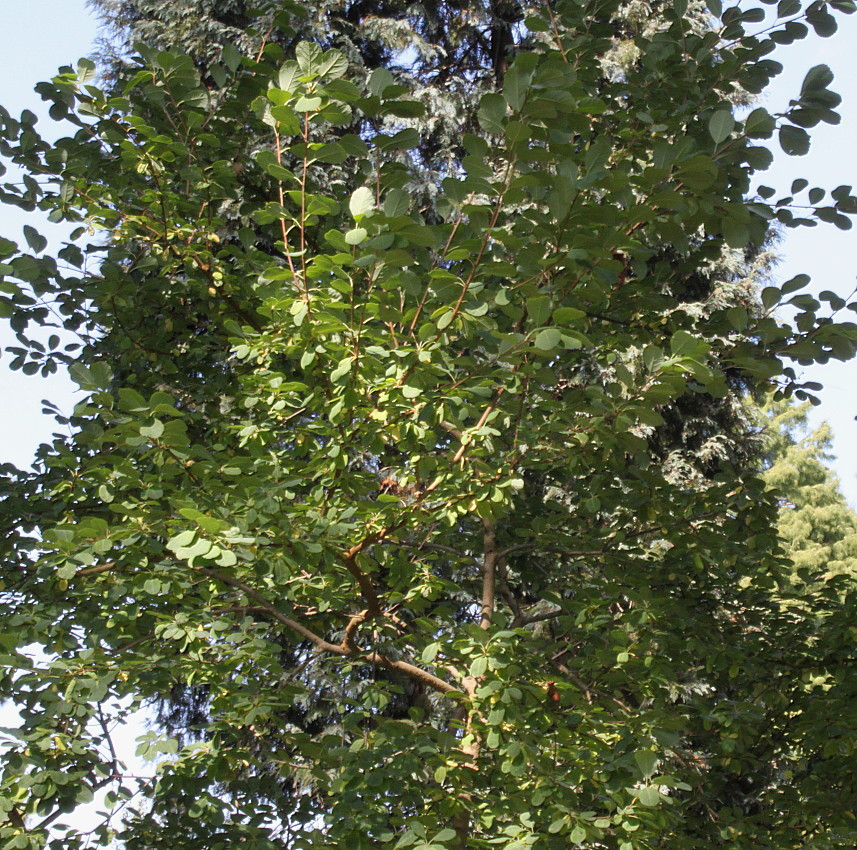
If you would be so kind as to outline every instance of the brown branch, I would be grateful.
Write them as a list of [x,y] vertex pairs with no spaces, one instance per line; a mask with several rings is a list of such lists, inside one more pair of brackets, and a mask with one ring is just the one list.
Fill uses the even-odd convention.
[[[474,434],[483,427],[505,391],[503,386],[496,392],[494,397],[488,405],[474,428],[471,430]],[[468,446],[472,440],[463,443],[454,456],[452,462],[453,465],[459,462],[464,455]]]
[[[299,276],[296,269],[291,255],[292,253],[288,238],[288,230],[284,219],[281,214],[280,219],[281,232],[284,248],[284,253],[290,270],[292,274],[295,286],[306,302],[308,299],[308,291],[304,291],[301,285]],[[282,147],[278,124],[275,128],[275,153],[277,164],[282,167]],[[277,186],[279,203],[282,209],[285,210],[285,196],[282,179],[278,179]],[[306,284],[305,278],[303,283]]]
[[549,620],[554,619],[566,613],[563,609],[527,616],[524,612],[520,612],[513,623],[513,628],[523,627],[532,624]]
[[441,427],[448,432],[457,439],[461,440],[463,435],[460,429],[459,429],[451,423],[445,420],[440,422]]
[[369,609],[364,610],[352,616],[349,621],[344,632],[341,644],[342,648],[352,652],[358,651],[358,647],[353,640],[359,628],[369,617]]
[[117,562],[110,562],[96,566],[90,567],[80,570],[75,573],[75,578],[90,575],[98,574],[109,571],[117,566]]
[[[377,652],[365,652],[352,642],[351,648],[331,643],[282,613],[259,592],[244,582],[210,568],[196,567],[197,570],[230,586],[241,590],[258,604],[260,609],[277,621],[304,637],[320,650],[341,656],[359,656],[365,661],[398,671],[417,681],[443,693],[456,693],[460,690],[453,685],[409,662],[392,659]],[[359,551],[370,544],[369,538],[352,548]],[[352,627],[353,619],[345,631]],[[356,630],[358,624],[352,628]]]
[[497,573],[499,581],[500,592],[513,614],[513,618],[511,628],[516,628],[518,622],[521,617],[521,609],[518,601],[512,591],[508,581],[508,571],[503,557],[503,553],[498,553],[497,560]]
[[498,556],[496,542],[496,530],[493,522],[483,518],[483,546],[481,614],[480,625],[481,629],[488,629],[492,626],[496,599],[496,571]]
[[357,556],[367,548],[384,538],[384,532],[368,535],[363,541],[342,552],[342,560],[346,568],[358,584],[361,594],[368,605],[367,619],[377,616],[383,609],[377,590],[370,577],[361,569],[356,560]]
[[301,624],[282,613],[258,591],[244,582],[207,567],[196,567],[197,570],[221,582],[244,592],[247,596],[255,601],[261,609],[274,619],[296,632],[308,640],[319,649],[339,655],[348,655],[352,654],[349,650],[326,640]]
[[511,181],[515,163],[514,157],[507,162],[506,173],[504,177],[504,186],[498,194],[498,198],[489,223],[487,227],[476,256],[472,263],[472,267],[468,276],[462,283],[462,290],[453,310],[448,324],[455,320],[461,311],[464,302],[479,268],[483,257],[487,249],[495,227],[503,209],[503,203]]
[[413,679],[443,693],[459,693],[461,689],[408,662],[391,659],[374,651],[363,656],[364,660],[383,666],[389,669],[401,672]]
[[450,546],[435,543],[427,541],[420,543],[413,543],[405,541],[397,540],[392,542],[399,546],[420,551],[435,551],[449,554],[463,560],[473,557],[461,552]]

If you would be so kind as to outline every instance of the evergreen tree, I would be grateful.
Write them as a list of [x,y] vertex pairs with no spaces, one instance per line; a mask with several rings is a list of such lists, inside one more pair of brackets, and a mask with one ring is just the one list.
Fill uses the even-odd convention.
[[832,440],[831,428],[825,423],[813,430],[808,429],[809,401],[799,405],[777,402],[763,408],[767,447],[766,451],[768,467],[764,474],[765,481],[775,492],[779,500],[779,532],[795,571],[794,579],[799,588],[807,588],[819,582],[832,584],[842,592],[852,590],[857,579],[857,515],[842,495],[836,475],[830,471]]

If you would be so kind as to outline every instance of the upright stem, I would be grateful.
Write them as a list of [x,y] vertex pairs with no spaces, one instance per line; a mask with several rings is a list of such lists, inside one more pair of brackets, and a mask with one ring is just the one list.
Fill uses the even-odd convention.
[[493,522],[483,518],[482,522],[484,531],[483,536],[482,590],[480,628],[489,629],[492,624],[495,607],[496,591],[496,573],[498,557],[496,542],[496,530]]

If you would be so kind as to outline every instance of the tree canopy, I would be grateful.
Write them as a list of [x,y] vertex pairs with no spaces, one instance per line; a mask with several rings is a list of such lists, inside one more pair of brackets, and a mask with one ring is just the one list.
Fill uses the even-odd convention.
[[[188,55],[140,44],[133,62],[102,89],[86,60],[38,87],[71,134],[48,144],[28,112],[17,119],[0,109],[0,152],[28,172],[21,185],[3,185],[0,199],[78,226],[55,257],[35,227],[25,229],[26,246],[0,239],[1,309],[18,335],[14,364],[29,374],[65,367],[87,395],[30,474],[4,467],[2,510],[3,696],[17,705],[23,723],[9,744],[0,784],[0,836],[9,848],[108,846],[114,839],[126,848],[480,848],[833,847],[854,844],[855,674],[852,649],[853,593],[820,593],[797,599],[776,532],[777,508],[760,473],[701,426],[690,469],[669,464],[684,411],[736,403],[747,386],[811,395],[793,366],[854,356],[857,331],[839,294],[807,295],[805,274],[744,299],[746,266],[758,260],[775,227],[827,222],[849,228],[857,203],[848,185],[825,192],[799,177],[785,199],[753,180],[771,161],[770,139],[794,156],[806,152],[811,126],[838,120],[830,70],[819,64],[783,112],[737,106],[782,68],[768,56],[776,44],[836,30],[831,11],[853,12],[853,2],[780,3],[773,24],[761,8],[663,6],[656,25],[616,38],[625,6],[610,0],[546,5],[502,19],[517,50],[443,55],[431,82],[469,91],[474,109],[462,109],[455,150],[424,127],[435,101],[388,29],[374,68],[320,35],[343,8],[368,27],[375,7],[311,5],[308,13],[278,4],[275,23],[292,41],[260,28],[254,50]],[[138,706],[178,691],[191,692],[199,707],[190,737],[150,732],[141,752],[163,758],[156,781],[129,777],[111,745],[116,723]],[[441,5],[446,36],[486,37],[473,7]],[[64,816],[108,788],[104,823],[82,836]],[[396,21],[413,21],[413,10],[380,3]]]

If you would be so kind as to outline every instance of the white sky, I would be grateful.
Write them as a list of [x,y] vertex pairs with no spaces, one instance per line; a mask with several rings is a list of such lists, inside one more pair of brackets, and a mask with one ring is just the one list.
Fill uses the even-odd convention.
[[[793,178],[806,176],[811,184],[830,189],[843,183],[857,185],[857,52],[857,16],[839,16],[840,30],[832,39],[811,39],[782,49],[786,71],[767,94],[765,103],[772,112],[783,109],[797,93],[806,70],[818,63],[829,64],[837,76],[832,87],[843,95],[842,124],[835,128],[823,124],[812,130],[813,142],[809,156],[798,158],[778,154],[775,164],[760,180],[786,192]],[[83,0],[28,0],[16,3],[6,1],[0,7],[0,30],[3,34],[3,49],[0,53],[0,102],[14,114],[26,107],[43,114],[40,98],[31,90],[37,81],[50,78],[60,64],[73,64],[79,57],[90,53],[98,29]],[[41,415],[41,398],[48,398],[68,410],[71,405],[70,385],[62,375],[44,379],[8,372],[9,355],[0,358],[0,386],[7,401],[5,414],[0,421],[0,460],[27,466],[38,443],[48,438],[55,426],[52,420]],[[843,232],[830,225],[788,231],[777,275],[782,281],[802,272],[812,275],[815,289],[831,289],[846,297],[856,283],[854,258],[855,231]],[[812,370],[812,379],[824,383],[823,406],[816,411],[816,420],[827,419],[834,427],[837,461],[833,463],[851,503],[857,508],[857,403],[857,370],[853,364],[832,364]],[[20,242],[22,224],[29,219],[16,210],[0,206],[0,234]],[[43,233],[62,238],[62,230],[35,223]],[[9,334],[5,327],[0,334],[0,345],[9,343]]]

